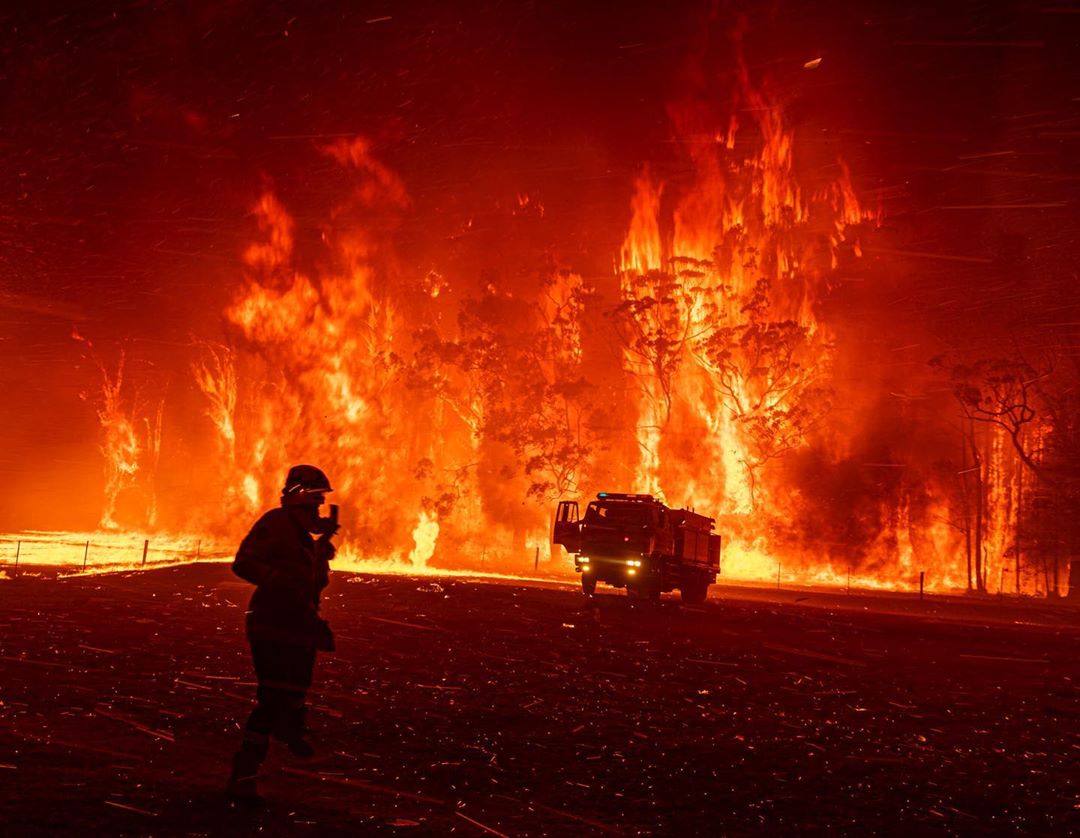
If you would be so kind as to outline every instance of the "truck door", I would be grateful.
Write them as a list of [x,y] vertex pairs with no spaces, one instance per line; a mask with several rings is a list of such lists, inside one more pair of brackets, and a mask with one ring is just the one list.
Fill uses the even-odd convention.
[[567,552],[572,554],[580,552],[581,541],[580,536],[579,513],[579,506],[577,501],[560,501],[557,506],[552,541],[556,544],[561,544],[566,548]]

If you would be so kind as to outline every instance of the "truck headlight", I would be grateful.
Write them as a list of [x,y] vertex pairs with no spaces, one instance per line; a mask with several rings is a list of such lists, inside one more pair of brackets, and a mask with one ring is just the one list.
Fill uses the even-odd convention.
[[583,557],[579,557],[579,563],[584,564],[588,564],[590,563],[590,559],[591,558],[582,556]]

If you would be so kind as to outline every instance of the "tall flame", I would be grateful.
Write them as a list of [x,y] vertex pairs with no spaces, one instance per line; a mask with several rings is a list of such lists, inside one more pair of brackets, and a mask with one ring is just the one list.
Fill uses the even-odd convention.
[[[213,349],[196,369],[197,380],[210,402],[210,412],[229,458],[235,458],[236,501],[248,516],[272,500],[290,463],[317,462],[334,471],[335,488],[351,502],[350,533],[383,555],[410,536],[401,507],[419,507],[419,490],[409,480],[425,437],[402,420],[410,412],[394,382],[401,375],[399,358],[407,339],[393,295],[392,255],[380,230],[365,225],[375,215],[381,220],[408,205],[408,197],[398,177],[371,156],[368,141],[360,138],[323,147],[322,152],[341,167],[352,188],[346,200],[334,208],[321,233],[326,268],[313,275],[296,268],[296,222],[273,193],[263,194],[254,212],[265,238],[245,251],[247,274],[243,290],[226,312],[254,366],[247,374],[258,387],[242,420],[236,416],[241,401],[235,357],[230,350]],[[430,520],[417,530],[433,543],[416,547],[415,560],[424,561],[432,555],[439,524]]]
[[746,524],[756,509],[779,499],[765,467],[777,457],[804,444],[828,398],[832,340],[827,326],[818,320],[815,306],[823,295],[839,249],[848,244],[856,228],[873,217],[860,207],[843,162],[836,180],[810,195],[795,180],[793,159],[794,139],[779,106],[751,84],[745,65],[739,64],[740,91],[757,129],[749,154],[737,141],[738,124],[732,117],[725,132],[695,132],[703,117],[695,104],[671,109],[675,128],[685,131],[694,177],[680,188],[668,222],[661,205],[662,188],[643,167],[631,200],[631,219],[620,258],[620,280],[629,329],[623,340],[626,369],[639,386],[637,441],[640,453],[634,489],[742,519],[741,539],[729,556],[745,553],[730,570],[760,573],[766,561],[755,546],[763,530]]

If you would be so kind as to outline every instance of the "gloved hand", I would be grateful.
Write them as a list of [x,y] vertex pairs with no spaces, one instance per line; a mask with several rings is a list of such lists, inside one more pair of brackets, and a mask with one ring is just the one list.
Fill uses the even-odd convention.
[[330,540],[332,534],[323,534],[315,542],[315,557],[321,561],[328,562],[333,559],[336,554],[336,547]]
[[331,539],[340,529],[340,524],[337,518],[336,511],[330,517],[317,517],[317,529],[310,530],[313,533],[319,533],[321,538]]

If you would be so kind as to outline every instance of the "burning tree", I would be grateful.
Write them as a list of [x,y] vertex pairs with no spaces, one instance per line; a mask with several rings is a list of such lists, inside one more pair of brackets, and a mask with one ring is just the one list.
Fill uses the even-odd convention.
[[[780,187],[774,180],[792,177],[790,171],[773,172],[767,164],[775,158],[769,142],[789,143],[791,139],[771,122],[762,125],[767,142],[760,159],[722,166],[704,152],[701,175],[719,179],[696,184],[675,213],[676,241],[665,247],[659,239],[659,206],[654,200],[662,190],[639,183],[635,214],[623,254],[622,301],[612,310],[628,369],[642,391],[638,438],[642,454],[638,489],[678,495],[690,488],[697,494],[706,480],[724,491],[699,502],[731,512],[751,513],[757,506],[762,471],[767,464],[800,447],[831,409],[832,396],[828,381],[833,349],[828,327],[817,320],[816,303],[841,241],[834,226],[821,227],[822,207],[839,208],[842,232],[858,219],[837,196],[847,191],[823,189],[821,202],[803,206],[795,186]],[[674,445],[678,435],[699,434],[699,451],[707,451],[720,472],[699,477],[673,471],[674,458],[660,449]],[[734,202],[706,201],[702,193],[711,187]],[[689,213],[711,207],[720,217],[699,220]],[[667,269],[648,261],[668,249]],[[775,206],[768,203],[769,196],[795,203]],[[650,232],[657,237],[650,248],[642,245]]]
[[220,459],[220,468],[215,471],[224,477],[221,493],[228,513],[235,516],[249,511],[252,497],[257,497],[258,488],[248,471],[242,482],[237,482],[237,434],[239,385],[235,351],[229,345],[203,342],[202,357],[192,364],[192,372],[199,388],[209,403],[206,412],[216,431],[215,441]]
[[[1072,523],[1080,496],[1080,422],[1077,418],[1080,405],[1073,383],[1080,369],[1061,370],[1062,352],[1051,345],[1033,363],[1017,348],[1011,356],[965,360],[953,354],[933,358],[932,366],[947,377],[965,423],[963,433],[965,450],[971,453],[973,479],[972,502],[964,507],[969,519],[969,538],[975,557],[976,588],[986,591],[984,534],[987,520],[1000,504],[991,504],[991,492],[1001,495],[1007,485],[1015,497],[1011,518],[1011,543],[1005,548],[1014,560],[1018,591],[1023,551],[1041,563],[1045,591],[1059,593],[1061,559],[1075,556],[1080,545],[1080,530]],[[1004,438],[1023,470],[1012,470],[998,457],[996,461],[987,452],[997,433]],[[1030,487],[1023,493],[1022,471],[1031,475]],[[1070,578],[1072,592],[1080,578]],[[992,432],[979,434],[980,426]]]
[[721,395],[724,405],[739,426],[747,443],[742,461],[750,481],[751,501],[755,499],[755,489],[760,469],[770,461],[804,444],[808,435],[832,409],[832,389],[822,382],[829,363],[830,347],[808,326],[791,319],[775,319],[770,280],[762,277],[741,301],[739,322],[722,325],[701,338],[696,350],[702,367],[710,373],[711,382]]
[[659,480],[661,457],[660,447],[671,420],[679,373],[687,360],[691,343],[701,335],[694,327],[706,329],[697,310],[701,289],[690,286],[682,275],[654,269],[639,273],[624,272],[621,285],[623,299],[608,312],[623,349],[624,363],[638,390],[640,409],[635,430],[640,459],[637,474],[637,489],[663,497],[664,489]]
[[[561,272],[546,279],[539,304],[501,293],[492,284],[478,297],[466,300],[460,308],[456,336],[443,339],[433,327],[417,333],[418,346],[411,369],[411,385],[433,395],[465,423],[477,444],[480,458],[494,453],[489,446],[504,447],[514,458],[527,482],[524,495],[542,504],[555,497],[576,493],[596,443],[590,423],[591,390],[581,367],[580,327],[585,291],[578,276]],[[505,478],[518,476],[503,468]]]
[[234,353],[231,347],[224,345],[204,344],[204,357],[193,364],[192,369],[197,384],[209,402],[207,413],[218,432],[218,440],[227,464],[233,467],[236,459],[236,416],[238,384]]
[[116,520],[117,502],[122,491],[133,484],[139,469],[139,459],[142,449],[132,418],[128,413],[122,393],[124,378],[125,354],[121,352],[115,375],[111,377],[103,364],[99,363],[102,380],[101,395],[97,413],[104,434],[101,449],[105,459],[105,501],[99,525],[106,529],[118,529],[119,525]]
[[623,282],[622,299],[609,313],[622,344],[629,367],[642,387],[645,397],[655,399],[662,409],[654,412],[663,427],[670,421],[678,371],[687,359],[689,347],[702,338],[702,331],[710,328],[704,322],[717,311],[715,305],[699,305],[706,289],[689,285],[687,272],[668,273],[660,270],[649,270],[643,273],[627,275]]
[[[771,493],[767,466],[806,445],[833,405],[829,382],[834,351],[830,328],[818,315],[842,253],[858,254],[859,227],[876,217],[859,206],[846,165],[838,161],[833,178],[811,185],[796,179],[794,137],[778,100],[752,81],[741,51],[741,29],[736,27],[734,43],[711,68],[707,48],[688,63],[686,98],[668,107],[673,129],[689,159],[690,175],[661,185],[643,168],[630,202],[632,216],[620,258],[621,298],[613,310],[627,371],[639,388],[637,438],[641,454],[635,487],[738,517],[754,531],[747,540],[758,540],[768,528],[760,501]],[[733,99],[746,108],[717,114],[714,102]],[[749,135],[740,124],[743,112],[751,115]],[[715,90],[713,79],[725,80],[723,90]]]
[[126,351],[120,350],[115,372],[111,374],[90,340],[73,330],[72,338],[81,343],[99,371],[101,379],[100,394],[95,397],[83,392],[81,398],[94,402],[102,431],[101,451],[105,461],[104,501],[99,527],[111,530],[119,529],[118,508],[122,494],[138,485],[140,473],[144,474],[147,499],[144,523],[153,527],[156,523],[157,513],[154,481],[161,451],[164,400],[160,399],[152,416],[148,415],[142,402],[137,398],[129,399],[125,393]]
[[630,369],[653,409],[647,413],[657,423],[649,428],[657,446],[671,420],[674,394],[680,385],[679,374],[685,364],[704,374],[727,416],[733,421],[744,444],[739,461],[748,474],[751,502],[760,467],[804,443],[808,434],[831,409],[831,389],[822,383],[831,349],[812,328],[791,319],[776,319],[771,280],[762,276],[745,295],[718,281],[717,262],[680,256],[672,259],[672,272],[652,271],[624,279],[623,300],[610,311]]

